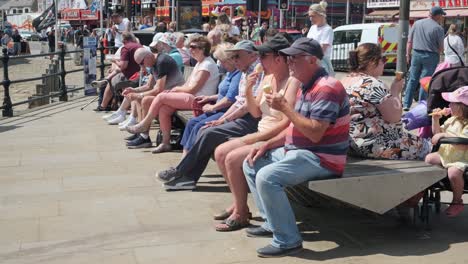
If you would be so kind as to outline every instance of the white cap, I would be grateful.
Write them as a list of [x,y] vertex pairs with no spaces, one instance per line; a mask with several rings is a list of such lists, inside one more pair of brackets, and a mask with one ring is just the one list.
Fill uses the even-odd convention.
[[151,47],[155,47],[160,39],[164,34],[165,33],[159,32],[155,34],[151,43],[149,46]]

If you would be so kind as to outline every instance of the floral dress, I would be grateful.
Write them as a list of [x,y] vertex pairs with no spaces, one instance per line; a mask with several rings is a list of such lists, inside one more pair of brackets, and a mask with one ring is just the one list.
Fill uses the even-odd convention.
[[363,74],[358,74],[347,77],[342,81],[350,98],[350,114],[351,118],[350,129],[350,138],[351,136],[350,148],[353,154],[367,158],[384,159],[423,159],[431,150],[432,146],[429,140],[417,137],[404,129],[401,121],[394,123],[390,123],[385,121],[377,107],[390,93],[390,90],[385,86],[383,82],[371,76]]

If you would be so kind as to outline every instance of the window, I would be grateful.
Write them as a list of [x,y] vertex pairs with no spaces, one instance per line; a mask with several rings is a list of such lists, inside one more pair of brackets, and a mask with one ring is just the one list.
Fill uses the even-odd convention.
[[22,14],[23,12],[23,10],[22,9],[18,9],[18,14]]
[[29,8],[25,8],[24,11],[24,13],[29,13],[30,12]]
[[17,12],[17,10],[15,9],[13,9],[11,10],[12,14],[16,14]]
[[350,43],[359,42],[361,38],[362,30],[352,30],[348,31],[338,31],[334,33],[334,43],[332,44],[341,44]]

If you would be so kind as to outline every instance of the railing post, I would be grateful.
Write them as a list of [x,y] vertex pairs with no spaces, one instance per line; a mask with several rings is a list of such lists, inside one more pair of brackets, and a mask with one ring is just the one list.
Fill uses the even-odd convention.
[[100,54],[100,67],[99,65],[100,71],[100,79],[104,79],[105,78],[104,73],[105,66],[104,62],[105,60],[104,47],[102,39],[100,42],[100,48],[99,46]]
[[61,83],[60,81],[61,88],[61,94],[59,98],[60,101],[68,101],[68,97],[66,84],[65,79],[66,75],[65,66],[65,45],[66,44],[62,43],[60,52],[59,56],[60,62],[60,73]]
[[3,63],[4,75],[4,79],[2,83],[4,88],[4,99],[3,104],[4,108],[2,113],[4,117],[12,117],[13,113],[12,104],[9,91],[10,83],[9,77],[8,74],[8,65],[9,57],[7,48],[3,48],[2,53],[3,51],[3,57],[2,59]]

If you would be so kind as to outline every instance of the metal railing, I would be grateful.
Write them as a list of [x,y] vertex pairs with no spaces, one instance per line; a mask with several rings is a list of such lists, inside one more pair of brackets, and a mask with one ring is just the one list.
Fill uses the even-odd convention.
[[347,71],[350,69],[349,60],[349,51],[355,50],[358,46],[358,42],[356,40],[354,43],[350,43],[336,44],[333,45],[333,51],[331,59],[331,62],[335,70],[343,71]]
[[[65,55],[75,53],[83,53],[83,49],[68,51],[65,50],[65,45],[61,45],[60,51],[54,52],[31,55],[15,56],[9,56],[7,48],[2,49],[3,56],[0,58],[3,65],[3,80],[1,83],[4,89],[4,94],[3,103],[1,107],[3,117],[13,117],[13,107],[24,104],[30,103],[34,101],[46,98],[59,97],[59,101],[68,101],[68,93],[84,89],[84,85],[78,88],[68,89],[65,80],[67,74],[78,72],[82,72],[84,69],[83,67],[76,69],[67,71],[65,68]],[[14,80],[9,80],[9,64],[10,60],[15,60],[39,57],[50,56],[52,55],[58,55],[59,65],[59,71],[43,75],[39,77],[26,78]],[[43,80],[54,76],[59,76],[59,92],[52,92],[46,95],[38,96],[34,96],[34,98],[18,102],[12,103],[10,95],[10,85],[12,84]],[[101,44],[98,49],[100,52],[100,63],[98,66],[100,69],[100,73],[101,79],[104,78],[104,68],[111,64],[105,64],[105,58],[104,49],[108,50],[114,47],[105,47]]]

